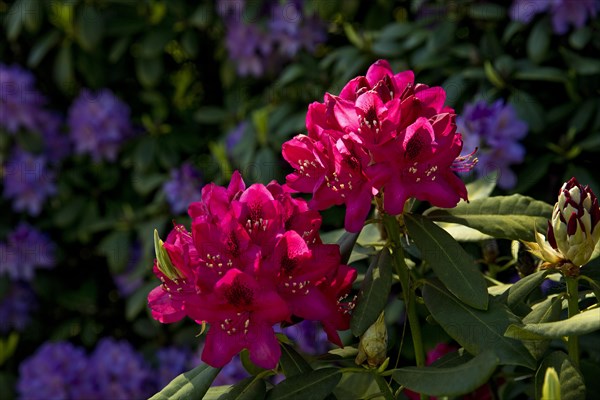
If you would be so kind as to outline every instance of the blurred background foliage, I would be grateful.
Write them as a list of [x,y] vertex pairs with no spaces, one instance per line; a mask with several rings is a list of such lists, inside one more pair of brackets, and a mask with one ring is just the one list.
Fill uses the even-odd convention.
[[[378,58],[389,59],[395,71],[413,69],[417,81],[446,88],[447,102],[460,116],[466,105],[477,100],[508,103],[528,128],[520,161],[512,166],[517,182],[497,193],[519,192],[552,203],[561,184],[573,175],[600,193],[597,160],[600,144],[600,22],[594,13],[558,33],[552,11],[531,13],[525,2],[477,1],[310,0],[289,2],[268,1],[92,0],[18,0],[0,1],[2,84],[2,102],[18,108],[25,88],[10,82],[8,68],[17,66],[36,80],[27,95],[40,92],[47,103],[26,109],[28,114],[53,113],[58,121],[51,140],[45,123],[8,126],[13,110],[2,114],[0,149],[2,184],[0,235],[1,244],[0,302],[28,320],[18,326],[3,318],[0,346],[0,393],[11,394],[19,375],[19,365],[47,340],[67,340],[91,352],[102,337],[127,339],[155,366],[157,349],[174,345],[197,349],[197,329],[190,323],[161,326],[149,317],[145,296],[157,283],[152,274],[154,228],[165,238],[172,221],[188,223],[184,205],[198,198],[201,186],[206,182],[227,183],[233,169],[241,169],[246,182],[284,181],[289,169],[280,156],[281,143],[303,131],[308,103],[321,100],[326,91],[337,94],[348,80],[363,73]],[[111,106],[123,110],[132,131],[114,142],[118,156],[112,158],[82,144],[86,135],[102,137],[115,114],[74,107],[85,88],[91,93],[109,89]],[[48,159],[35,167],[34,191],[43,177],[52,180],[54,189],[39,197],[40,213],[16,207],[21,192],[10,196],[11,178],[11,161],[17,151]],[[52,263],[40,263],[40,245],[21,239],[9,240],[16,227],[24,223],[44,235]],[[31,268],[40,267],[31,279],[13,278],[10,254],[21,251],[32,255]],[[32,292],[37,306],[20,309],[9,302],[17,284]],[[338,209],[325,212],[325,230],[341,228],[343,219]],[[68,153],[52,163],[47,150],[54,143]],[[90,121],[99,122],[81,133],[75,128]],[[100,147],[104,138],[90,141]]]

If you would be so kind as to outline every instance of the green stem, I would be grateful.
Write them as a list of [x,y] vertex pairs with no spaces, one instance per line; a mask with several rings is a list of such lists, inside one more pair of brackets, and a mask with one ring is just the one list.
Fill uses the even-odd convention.
[[401,242],[400,228],[397,221],[394,216],[384,215],[383,218],[384,226],[388,237],[391,242],[392,255],[396,271],[399,277],[407,310],[408,320],[412,338],[417,366],[421,367],[425,366],[425,353],[421,333],[420,325],[416,308],[416,297],[410,285],[410,273],[404,259],[403,248]]
[[[568,309],[568,317],[571,318],[579,313],[578,300],[579,300],[578,289],[578,282],[577,278],[565,276],[566,285],[567,287]],[[573,365],[577,368],[579,368],[579,341],[577,335],[569,335],[567,344],[569,357]]]

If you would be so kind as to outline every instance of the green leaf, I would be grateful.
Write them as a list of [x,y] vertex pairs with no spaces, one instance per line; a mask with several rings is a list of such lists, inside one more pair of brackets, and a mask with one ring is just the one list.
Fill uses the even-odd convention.
[[474,261],[468,253],[445,231],[426,218],[418,215],[406,214],[404,220],[410,236],[421,251],[422,256],[431,266],[438,277],[451,292],[463,302],[477,309],[485,310],[488,306],[488,298],[487,287],[484,277],[475,265]]
[[356,307],[353,312],[350,325],[353,336],[361,336],[377,319],[387,303],[392,284],[392,262],[390,253],[387,249],[383,249],[373,260],[366,273],[359,293]]
[[77,20],[77,35],[79,42],[84,49],[89,52],[95,49],[101,40],[104,33],[104,25],[103,16],[94,7],[85,5],[80,10]]
[[527,43],[527,52],[530,59],[537,64],[543,60],[549,47],[551,35],[550,21],[546,18],[543,18],[536,23],[530,33]]
[[487,198],[490,196],[496,186],[499,176],[499,171],[492,171],[486,175],[470,183],[466,184],[467,191],[470,201]]
[[503,20],[506,16],[506,8],[500,5],[495,4],[491,3],[475,3],[467,7],[469,17],[474,19],[487,20],[493,21],[494,20]]
[[197,122],[205,124],[215,124],[219,123],[223,121],[228,117],[228,112],[224,109],[219,107],[209,106],[205,106],[199,108],[194,114],[194,118]]
[[164,388],[148,400],[168,400],[179,399],[184,400],[201,399],[208,390],[219,372],[221,368],[214,368],[203,364],[190,371],[184,373],[178,376],[174,379]]
[[98,251],[106,257],[108,265],[111,271],[111,273],[116,274],[123,272],[129,261],[130,250],[129,233],[125,231],[114,231],[104,238],[101,241],[98,246]]
[[375,396],[376,393],[379,394],[381,390],[376,380],[371,373],[343,373],[343,376],[334,391],[336,398],[342,400],[350,400],[381,399],[381,396]]
[[507,327],[512,323],[519,323],[519,318],[510,312],[507,306],[497,301],[491,301],[487,311],[478,310],[464,304],[439,284],[430,283],[423,288],[423,296],[427,307],[436,321],[443,327],[446,332],[470,353],[476,355],[492,348],[502,364],[509,365],[520,365],[534,370],[536,365],[535,361],[521,342],[504,336]]
[[517,71],[514,75],[514,79],[525,80],[543,81],[556,82],[566,82],[568,79],[566,72],[558,68],[550,67],[536,67],[534,68],[530,68]]
[[384,378],[384,377],[374,372],[373,377],[377,384],[380,390],[384,400],[395,400],[395,398],[391,388],[387,381]]
[[469,393],[488,381],[498,365],[499,359],[493,351],[489,350],[483,352],[464,364],[459,366],[448,368],[424,367],[407,367],[394,370],[393,375],[393,379],[405,387],[416,392],[432,396],[457,396]]
[[507,305],[514,311],[518,309],[523,303],[532,291],[540,286],[547,276],[552,271],[547,270],[536,272],[521,279],[510,287],[507,292]]
[[153,58],[140,58],[136,59],[136,74],[139,81],[143,86],[147,87],[151,87],[156,85],[160,79],[163,73],[163,63],[162,58],[158,57]]
[[540,399],[545,376],[547,368],[554,368],[559,377],[560,383],[560,400],[583,400],[586,398],[585,393],[585,384],[582,376],[576,368],[572,364],[565,353],[559,351],[555,351],[549,355],[543,360],[538,369],[535,377],[536,399]]
[[461,242],[478,242],[486,240],[493,239],[493,237],[485,234],[477,230],[463,225],[458,224],[439,222],[435,223],[442,228],[454,238],[454,240]]
[[131,41],[130,37],[125,36],[121,38],[114,42],[114,43],[111,47],[110,51],[108,55],[108,61],[113,64],[119,61],[125,53],[129,47]]
[[[551,297],[533,306],[532,311],[523,318],[522,322],[526,324],[533,323],[539,323],[557,321],[560,317],[562,309],[562,297]],[[536,360],[543,356],[551,343],[551,339],[543,339],[539,340],[526,340],[522,342]]]
[[289,377],[312,371],[311,367],[305,359],[291,346],[284,343],[281,343],[282,354],[280,360],[280,364],[286,377],[289,378]]
[[54,61],[54,67],[53,74],[55,82],[63,92],[68,92],[74,88],[74,75],[72,53],[71,42],[65,42],[60,48],[57,56]]
[[17,347],[19,339],[19,334],[13,330],[6,339],[0,337],[0,366],[2,366],[14,353]]
[[600,329],[600,308],[588,310],[574,316],[565,320],[553,322],[527,324],[523,325],[513,324],[508,327],[505,334],[508,337],[519,339],[527,339],[560,338],[565,336],[578,335],[582,335],[593,332]]
[[535,97],[522,90],[514,89],[512,93],[509,97],[508,103],[514,106],[519,117],[527,122],[530,129],[534,132],[542,132],[546,124],[546,110]]
[[569,37],[569,44],[574,48],[578,50],[582,50],[587,44],[592,37],[592,28],[585,26],[578,29],[573,32]]
[[506,85],[502,77],[494,68],[494,67],[490,61],[485,61],[484,66],[485,75],[490,82],[496,87],[499,89],[503,89]]
[[526,191],[538,182],[545,176],[547,176],[547,172],[555,157],[553,154],[543,154],[545,155],[537,156],[534,163],[528,163],[518,174],[517,186],[513,188],[513,191],[517,193],[521,193]]
[[225,395],[230,391],[233,386],[234,385],[224,385],[220,386],[213,386],[209,388],[202,400],[222,400],[221,397]]
[[579,75],[594,75],[600,73],[600,61],[596,58],[583,57],[576,53],[568,50],[565,48],[560,48],[559,50],[567,64],[576,71]]
[[248,377],[233,386],[230,391],[219,397],[219,400],[253,400],[264,399],[266,392],[266,383],[262,378],[256,377]]
[[321,400],[331,393],[341,378],[342,374],[338,368],[324,368],[288,378],[271,389],[267,395],[267,400],[304,400],[309,398],[312,400]]
[[[341,257],[340,264],[347,264],[349,261],[355,246],[357,240],[361,232],[356,233],[348,232],[343,229],[340,230],[341,235],[336,239],[336,243],[340,246],[340,253]],[[323,238],[323,234],[321,237]]]
[[30,52],[28,57],[27,62],[28,67],[33,68],[37,67],[37,66],[52,47],[54,47],[59,41],[60,37],[60,33],[57,31],[53,31],[47,35],[46,35],[41,38],[37,42],[32,48]]
[[125,308],[125,316],[128,321],[134,320],[137,315],[146,307],[148,295],[152,289],[154,289],[158,284],[154,282],[150,282],[142,287],[137,289],[132,295],[127,298]]
[[517,194],[509,196],[497,196],[484,199],[474,200],[469,203],[460,203],[453,209],[432,208],[423,213],[432,220],[462,224],[497,238],[503,238],[515,240],[526,240],[531,241],[535,240],[534,233],[535,226],[544,227],[551,216],[553,207],[547,203],[524,196]]

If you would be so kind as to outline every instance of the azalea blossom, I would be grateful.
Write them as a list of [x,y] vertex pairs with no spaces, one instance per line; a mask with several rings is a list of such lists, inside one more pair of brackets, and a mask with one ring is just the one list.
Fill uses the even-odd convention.
[[380,59],[369,68],[366,75],[357,77],[348,82],[338,96],[326,93],[323,103],[315,102],[309,106],[306,119],[307,135],[299,135],[283,144],[282,154],[295,171],[287,176],[287,186],[293,190],[313,194],[309,207],[319,210],[342,204],[346,206],[345,228],[353,233],[359,231],[370,210],[373,196],[382,194],[384,201],[384,211],[393,214],[402,213],[407,199],[416,198],[440,207],[453,207],[462,199],[467,200],[467,192],[464,184],[454,172],[471,170],[477,161],[472,155],[460,156],[463,144],[461,136],[456,130],[455,111],[445,105],[446,95],[443,89],[414,82],[414,75],[411,70],[394,74],[388,62]]
[[153,272],[163,282],[149,294],[148,301],[154,318],[163,323],[176,322],[187,316],[200,324],[208,323],[209,327],[201,359],[214,367],[222,367],[243,349],[248,349],[250,358],[258,366],[270,369],[277,365],[281,352],[273,327],[279,323],[291,323],[300,319],[321,321],[330,341],[342,346],[337,330],[348,329],[350,314],[354,303],[345,299],[356,276],[356,270],[340,264],[340,254],[338,245],[323,244],[318,234],[321,218],[318,212],[309,209],[305,201],[293,198],[285,188],[274,182],[268,185],[254,184],[247,188],[240,174],[235,172],[227,189],[210,183],[203,188],[201,200],[190,205],[188,210],[192,220],[191,232],[181,225],[175,226],[164,243],[156,238],[157,256]]

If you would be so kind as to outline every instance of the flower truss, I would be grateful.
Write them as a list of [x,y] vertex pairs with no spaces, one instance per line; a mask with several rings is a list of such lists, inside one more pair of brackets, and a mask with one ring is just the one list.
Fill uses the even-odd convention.
[[301,319],[321,321],[330,341],[342,345],[336,330],[348,329],[353,302],[343,302],[356,276],[356,270],[340,263],[340,254],[338,245],[323,244],[318,233],[322,220],[318,212],[310,210],[304,200],[293,199],[283,187],[273,181],[270,185],[255,184],[247,188],[237,171],[227,188],[211,184],[203,187],[201,201],[190,204],[188,212],[192,219],[191,233],[182,225],[175,226],[164,243],[157,238],[157,260],[153,270],[163,283],[150,293],[148,298],[153,317],[163,323],[175,322],[187,316],[200,324],[210,324],[202,356],[203,361],[214,367],[222,367],[243,349],[248,349],[250,358],[258,366],[269,369],[275,368],[281,353],[273,328],[274,324]]
[[287,185],[294,191],[312,193],[313,197],[309,204],[311,208],[322,210],[341,203],[346,205],[345,229],[354,232],[360,231],[370,209],[373,196],[385,193],[383,197],[384,210],[392,215],[402,213],[407,199],[414,197],[440,207],[453,207],[462,199],[468,200],[464,183],[453,172],[470,170],[476,162],[471,155],[460,157],[463,144],[461,136],[456,130],[454,110],[444,105],[446,97],[444,88],[415,83],[412,70],[393,74],[388,61],[379,60],[370,67],[366,75],[357,77],[349,81],[338,96],[326,93],[324,103],[314,102],[309,107],[306,122],[308,135],[298,135],[283,145],[283,156],[295,170],[287,179]]

